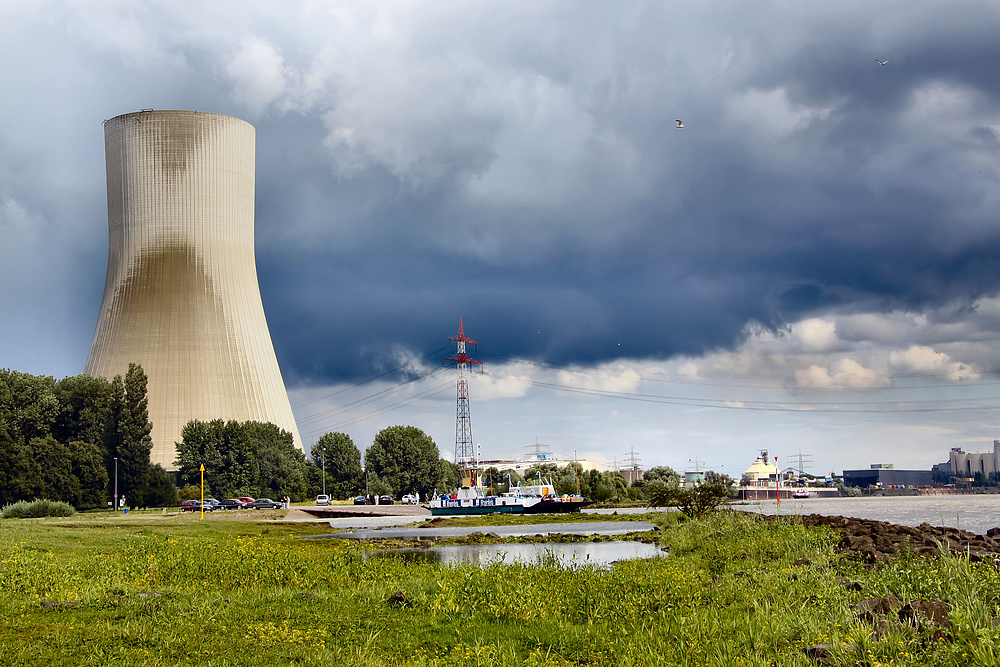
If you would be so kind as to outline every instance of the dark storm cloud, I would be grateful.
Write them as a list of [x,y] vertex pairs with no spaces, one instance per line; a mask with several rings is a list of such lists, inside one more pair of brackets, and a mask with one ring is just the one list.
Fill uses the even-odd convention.
[[[976,7],[962,18],[933,8],[880,44],[855,16],[812,39],[783,41],[762,28],[737,29],[732,42],[751,41],[746,53],[732,55],[749,63],[715,86],[687,92],[660,69],[670,58],[670,46],[643,40],[644,26],[628,24],[604,46],[614,65],[582,74],[562,53],[535,46],[513,55],[488,44],[481,49],[506,66],[532,70],[566,86],[593,123],[582,160],[574,164],[569,191],[545,192],[553,183],[538,180],[539,201],[471,198],[467,187],[493,168],[504,151],[497,128],[484,121],[483,145],[462,144],[464,118],[457,116],[457,142],[440,141],[423,152],[437,177],[417,188],[378,160],[345,179],[318,148],[306,154],[316,169],[288,188],[301,195],[285,215],[313,232],[291,257],[262,251],[262,283],[280,355],[302,376],[350,377],[393,365],[400,346],[418,355],[433,351],[454,333],[458,316],[493,355],[530,357],[558,364],[599,362],[622,355],[658,358],[736,345],[748,321],[775,327],[816,312],[929,308],[998,291],[996,206],[981,191],[996,182],[996,78],[987,74],[1000,49],[991,36],[997,13]],[[604,136],[634,151],[632,171],[618,174],[598,141]],[[672,130],[674,116],[686,116],[685,130]],[[920,94],[932,108],[921,117]],[[892,62],[880,68],[876,56]]]
[[[998,187],[998,11],[981,3],[808,6],[722,2],[693,7],[668,1],[616,6],[507,2],[480,5],[344,3],[282,11],[251,2],[235,20],[224,10],[185,4],[42,13],[7,23],[5,59],[26,63],[33,103],[0,102],[6,128],[0,133],[8,229],[18,220],[48,220],[59,228],[64,257],[82,242],[93,288],[77,300],[76,336],[89,343],[103,279],[104,218],[100,119],[141,107],[198,109],[244,117],[257,127],[257,256],[262,295],[279,360],[291,384],[321,384],[370,376],[443,347],[461,316],[483,354],[586,365],[622,356],[653,359],[734,347],[750,322],[776,329],[813,314],[935,309],[998,292]],[[48,202],[53,163],[62,160],[85,174],[57,206]],[[13,273],[36,269],[15,248],[5,256]],[[26,312],[30,299],[3,302],[8,312]],[[60,140],[52,144],[23,140],[23,131]],[[10,67],[3,80],[11,91],[22,83]],[[75,101],[63,112],[48,89]]]

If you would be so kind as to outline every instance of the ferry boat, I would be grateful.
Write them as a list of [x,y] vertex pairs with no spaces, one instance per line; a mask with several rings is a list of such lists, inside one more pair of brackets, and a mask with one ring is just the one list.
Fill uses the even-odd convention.
[[462,486],[450,494],[436,494],[425,506],[434,516],[453,515],[471,515],[497,513],[558,513],[577,512],[591,502],[578,495],[556,495],[555,488],[550,479],[546,480],[539,479],[538,484],[530,485],[518,485],[499,495],[487,495],[483,483],[483,469],[476,466],[461,467]]

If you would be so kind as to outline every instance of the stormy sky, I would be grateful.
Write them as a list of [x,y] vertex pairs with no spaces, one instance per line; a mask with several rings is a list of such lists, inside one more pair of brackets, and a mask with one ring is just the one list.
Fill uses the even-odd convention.
[[82,372],[96,322],[108,257],[102,119],[142,108],[201,110],[243,117],[257,128],[257,269],[272,338],[306,446],[328,430],[346,431],[363,449],[380,428],[400,423],[422,427],[446,453],[455,447],[455,374],[442,363],[461,316],[485,367],[470,383],[474,435],[490,457],[517,456],[537,440],[556,454],[619,462],[633,450],[645,465],[700,466],[741,473],[762,447],[786,461],[799,454],[814,473],[883,463],[926,469],[956,447],[985,452],[1000,435],[997,330],[1000,319],[1000,5],[980,2],[447,2],[40,2],[0,4],[0,366],[59,377]]

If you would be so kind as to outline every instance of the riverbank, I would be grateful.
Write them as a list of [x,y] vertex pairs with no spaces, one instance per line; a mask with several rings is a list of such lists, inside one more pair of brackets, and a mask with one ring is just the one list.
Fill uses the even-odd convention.
[[366,542],[297,539],[330,530],[320,523],[270,521],[201,521],[188,517],[3,521],[0,525],[0,635],[6,665],[238,665],[250,667],[281,664],[382,666],[387,665],[623,665],[996,664],[1000,649],[995,617],[1000,579],[995,568],[950,555],[928,558],[904,550],[892,561],[870,563],[837,547],[841,535],[830,526],[809,526],[794,518],[765,519],[726,511],[702,521],[685,520],[679,513],[648,513],[640,518],[656,525],[659,546],[668,550],[666,557],[621,562],[608,567],[561,565],[543,560],[533,565],[446,565],[393,558],[365,559]]

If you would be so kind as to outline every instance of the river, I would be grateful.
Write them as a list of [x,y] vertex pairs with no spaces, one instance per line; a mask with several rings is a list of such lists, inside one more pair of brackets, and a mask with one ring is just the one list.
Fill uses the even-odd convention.
[[[828,516],[841,516],[884,521],[900,525],[915,526],[925,522],[934,526],[948,526],[981,534],[994,527],[1000,526],[1000,493],[977,495],[887,496],[875,496],[848,498],[828,498],[784,499],[779,505],[773,500],[734,505],[735,509],[769,515],[793,515],[816,514]],[[603,514],[647,513],[648,508],[629,508],[614,510],[583,510]]]

